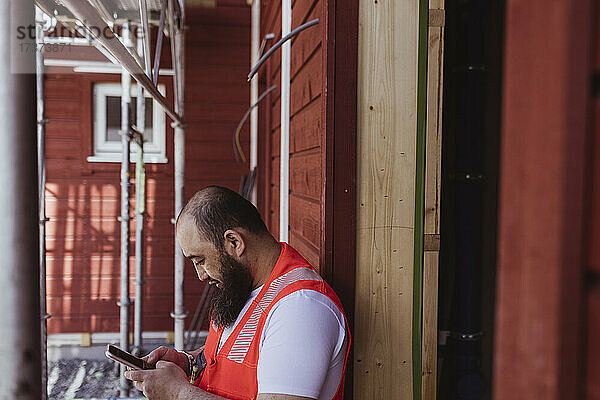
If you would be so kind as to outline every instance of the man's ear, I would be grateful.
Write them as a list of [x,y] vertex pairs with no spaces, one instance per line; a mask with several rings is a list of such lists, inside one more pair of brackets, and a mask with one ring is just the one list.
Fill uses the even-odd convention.
[[238,258],[242,256],[245,250],[245,242],[243,236],[238,232],[234,230],[230,229],[224,233],[225,245],[225,250],[231,255],[236,255]]

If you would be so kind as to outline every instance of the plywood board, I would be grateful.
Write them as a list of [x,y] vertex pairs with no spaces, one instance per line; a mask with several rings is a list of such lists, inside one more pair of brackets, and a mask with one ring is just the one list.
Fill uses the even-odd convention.
[[413,391],[412,327],[415,195],[418,38],[418,1],[390,2],[360,0],[359,5],[358,115],[357,165],[357,249],[354,399],[411,399]]

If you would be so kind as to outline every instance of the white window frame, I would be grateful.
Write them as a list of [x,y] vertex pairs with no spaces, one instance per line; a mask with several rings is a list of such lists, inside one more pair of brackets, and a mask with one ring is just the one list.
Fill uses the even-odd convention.
[[[121,162],[121,143],[113,141],[106,140],[106,97],[111,96],[121,97],[122,93],[122,88],[120,83],[95,83],[93,91],[93,107],[94,111],[93,122],[93,155],[87,157],[87,162]],[[144,142],[144,163],[167,163],[166,152],[166,117],[161,105],[155,100],[153,100],[153,140]],[[135,163],[136,157],[135,145],[131,145],[130,161]],[[138,93],[137,84],[132,84],[131,89],[131,97],[137,97]],[[165,85],[158,85],[158,89],[161,94],[165,95]],[[152,98],[146,93],[145,98]]]

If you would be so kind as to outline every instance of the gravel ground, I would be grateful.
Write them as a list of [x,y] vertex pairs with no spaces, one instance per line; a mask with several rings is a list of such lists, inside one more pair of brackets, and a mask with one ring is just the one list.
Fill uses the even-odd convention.
[[[117,363],[109,360],[104,361],[94,360],[69,359],[49,363],[48,368],[48,392],[50,400],[91,399],[116,399],[119,395],[119,367]],[[143,398],[135,389],[132,389],[130,396],[136,398]]]

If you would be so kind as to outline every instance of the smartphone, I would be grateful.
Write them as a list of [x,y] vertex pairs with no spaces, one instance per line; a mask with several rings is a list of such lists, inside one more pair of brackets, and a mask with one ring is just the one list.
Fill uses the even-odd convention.
[[113,360],[123,364],[131,368],[138,370],[143,370],[154,369],[156,368],[155,364],[150,364],[142,359],[122,350],[114,345],[109,344],[106,351],[105,355],[109,358]]

